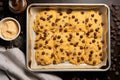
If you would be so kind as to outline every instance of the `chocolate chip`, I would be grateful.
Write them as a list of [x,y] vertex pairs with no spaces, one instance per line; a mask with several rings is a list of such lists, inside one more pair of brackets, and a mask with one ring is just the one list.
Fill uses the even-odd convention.
[[40,36],[39,39],[42,39],[44,37]]
[[84,12],[81,12],[81,14],[84,14]]
[[95,40],[92,40],[93,43],[95,43]]
[[99,29],[100,28],[98,28],[94,30],[96,31],[97,33]]
[[42,47],[42,44],[39,44],[39,47]]
[[62,57],[61,56],[61,60],[64,60],[66,58]]
[[91,14],[91,17],[94,17],[94,14]]
[[76,33],[76,35],[79,35],[79,33]]
[[103,58],[100,58],[101,61],[103,61]]
[[104,23],[101,23],[101,26],[104,26]]
[[78,55],[81,55],[81,52],[78,52]]
[[93,61],[93,65],[96,65],[96,61]]
[[83,38],[82,34],[81,36],[80,34],[80,38]]
[[92,57],[89,57],[89,61],[92,61]]
[[66,13],[68,14],[72,13],[72,9],[68,9]]
[[63,43],[63,40],[61,38],[60,43]]
[[56,37],[59,39],[62,37],[60,36]]
[[55,23],[50,24],[53,26],[55,26]]
[[51,18],[54,16],[52,15],[48,16]]
[[36,47],[35,45],[34,49],[38,49],[37,45]]
[[101,11],[100,13],[99,11],[99,15],[102,15]]
[[71,17],[68,17],[68,19],[71,19]]
[[38,32],[40,30],[36,30],[38,31],[35,33],[37,36],[39,33]]
[[48,44],[48,41],[45,41],[45,44]]
[[62,32],[62,28],[61,29],[60,27],[59,32]]
[[65,23],[65,26],[68,26],[69,24],[70,23]]
[[72,26],[72,24],[69,24],[69,26]]
[[36,39],[35,42],[38,42],[39,40],[40,39]]
[[62,16],[64,14],[61,13],[58,15]]
[[53,16],[51,15],[47,18],[48,22]]
[[50,46],[47,48],[51,50],[51,47]]
[[85,43],[85,40],[82,40],[82,43]]
[[77,58],[77,62],[80,62],[80,58]]
[[120,7],[118,6],[114,6],[115,11],[116,10],[120,10]]
[[70,42],[72,40],[68,38],[67,40]]
[[75,45],[74,43],[74,47],[77,47],[76,43]]
[[91,53],[90,55],[89,53],[89,57],[92,57]]
[[84,21],[81,22],[84,23]]
[[45,21],[45,18],[41,17],[39,18],[44,21]]
[[90,54],[93,54],[93,51],[90,51]]
[[100,41],[103,43],[104,45],[104,41]]
[[73,56],[77,55],[75,54],[77,53],[73,53]]
[[67,16],[63,16],[63,18],[67,18]]
[[61,28],[62,28],[62,25],[58,26]]
[[93,25],[91,24],[87,25],[90,27]]
[[90,32],[93,32],[93,29],[90,29]]
[[63,52],[63,49],[61,47],[60,51]]
[[53,52],[51,55],[51,58],[55,57],[54,56]]
[[65,29],[64,32],[67,32],[67,29]]
[[58,53],[58,51],[55,52]]
[[81,31],[81,28],[78,29]]
[[74,57],[71,58],[74,59]]
[[73,43],[70,43],[70,45],[73,45]]
[[94,19],[94,22],[97,23],[97,19]]
[[47,38],[43,37],[42,40],[45,40]]
[[88,47],[85,47],[85,49],[88,49]]
[[94,33],[94,37],[96,40],[97,36],[97,35],[98,34]]
[[79,24],[79,22],[76,23]]
[[75,19],[75,22],[79,21],[77,20],[79,19]]
[[89,21],[88,17],[85,21],[87,23]]
[[99,50],[101,50],[101,47],[98,47]]
[[53,40],[56,40],[56,37],[54,37]]
[[78,42],[74,43],[77,45],[78,45]]
[[54,64],[58,63],[54,60],[53,63]]
[[47,14],[45,11],[44,14]]
[[118,26],[120,25],[120,22],[118,22],[114,23]]
[[45,52],[43,50],[42,55],[45,55]]
[[57,48],[58,46],[59,45],[55,44],[54,47]]
[[70,54],[70,53],[66,51],[66,55],[69,56]]
[[80,49],[83,49],[83,46],[80,46]]
[[81,60],[84,61],[84,59],[85,58],[81,57]]
[[76,17],[73,15],[72,18],[73,19]]
[[57,18],[55,21],[56,23],[61,20]]
[[43,29],[43,26],[40,26],[41,29]]
[[88,32],[86,34],[88,37],[90,33]]
[[119,71],[115,71],[115,75],[118,76],[119,76],[120,72],[119,74]]
[[69,35],[69,39],[72,39],[72,35],[70,33]]
[[99,56],[102,56],[102,53],[100,53]]
[[47,36],[46,32],[42,33],[44,34],[44,37],[48,37]]

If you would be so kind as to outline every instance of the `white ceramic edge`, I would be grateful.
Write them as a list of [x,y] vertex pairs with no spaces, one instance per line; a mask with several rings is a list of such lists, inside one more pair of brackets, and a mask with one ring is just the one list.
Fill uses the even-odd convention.
[[[90,6],[94,5],[98,6],[99,5],[104,5],[108,10],[108,40],[109,38],[108,45],[109,45],[108,48],[108,55],[109,53],[108,61],[109,59],[108,63],[109,63],[107,68],[105,69],[56,69],[52,70],[54,69],[39,70],[34,70],[29,67],[28,62],[28,42],[27,40],[27,44],[26,49],[27,47],[26,54],[27,52],[26,56],[27,54],[26,62],[26,66],[30,71],[37,72],[42,72],[55,71],[55,72],[60,71],[106,71],[110,68],[111,64],[111,60],[110,47],[111,49],[110,42],[111,44],[110,39],[110,9],[107,4],[101,3],[100,4],[96,3],[95,4],[91,3],[33,3],[29,5],[28,4],[27,11],[26,16],[27,14],[26,22],[28,23],[28,13],[29,9],[31,6],[44,5],[92,5]],[[28,24],[25,25],[27,25],[27,34],[28,32]],[[29,38],[28,37],[26,33],[27,39]]]
[[10,17],[6,17],[4,18],[0,21],[0,23],[1,23],[6,20],[11,20],[15,21],[15,22],[18,26],[18,32],[16,36],[17,37],[15,37],[11,39],[7,39],[2,36],[1,32],[0,31],[0,35],[1,33],[0,38],[6,41],[11,41],[15,39],[19,36],[21,29],[20,23],[14,18]]

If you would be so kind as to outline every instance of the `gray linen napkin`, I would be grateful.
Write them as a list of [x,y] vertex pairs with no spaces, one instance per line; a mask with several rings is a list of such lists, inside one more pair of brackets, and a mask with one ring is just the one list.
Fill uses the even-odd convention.
[[[25,58],[23,52],[18,49],[19,48],[7,49],[8,50],[4,49],[6,48],[0,47],[0,69],[4,70],[12,80],[62,80],[62,79],[54,75],[42,73],[34,73],[28,70],[25,66]],[[5,80],[7,79],[3,79],[1,80]]]

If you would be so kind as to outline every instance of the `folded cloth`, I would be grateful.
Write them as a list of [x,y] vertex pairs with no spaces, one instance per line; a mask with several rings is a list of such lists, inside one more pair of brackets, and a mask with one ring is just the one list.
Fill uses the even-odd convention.
[[9,80],[8,76],[6,75],[8,74],[4,74],[6,73],[2,70],[0,70],[0,80]]
[[23,52],[17,48],[9,49],[6,50],[5,48],[1,47],[0,48],[0,69],[4,70],[8,75],[11,80],[62,80],[62,79],[56,76],[51,74],[41,73],[34,73],[28,70],[25,65],[25,58]]

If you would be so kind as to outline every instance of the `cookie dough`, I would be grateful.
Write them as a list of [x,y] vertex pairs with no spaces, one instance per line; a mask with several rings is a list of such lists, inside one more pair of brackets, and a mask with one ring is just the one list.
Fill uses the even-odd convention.
[[86,35],[91,38],[101,38],[103,34],[103,27],[104,25],[102,20],[102,16],[100,12],[96,11],[89,11],[88,13],[87,11],[85,23],[86,25],[87,31]]
[[35,54],[35,58],[38,65],[45,65],[52,64],[54,59],[54,55],[53,51],[48,49],[44,49],[44,50],[39,49],[37,50],[36,50]]
[[102,15],[100,12],[91,10],[89,11],[84,11],[76,9],[75,10],[69,9],[58,9],[52,10],[47,9],[49,10],[41,10],[39,14],[37,14],[36,18],[34,21],[34,25],[33,30],[34,30],[36,34],[35,45],[34,49],[36,50],[36,61],[38,65],[57,64],[68,62],[72,64],[79,65],[84,63],[90,65],[94,65],[92,66],[99,64],[103,61],[104,57],[103,59],[104,52],[103,54],[103,45],[104,45],[102,41],[103,29],[104,24],[103,23],[102,19]]

